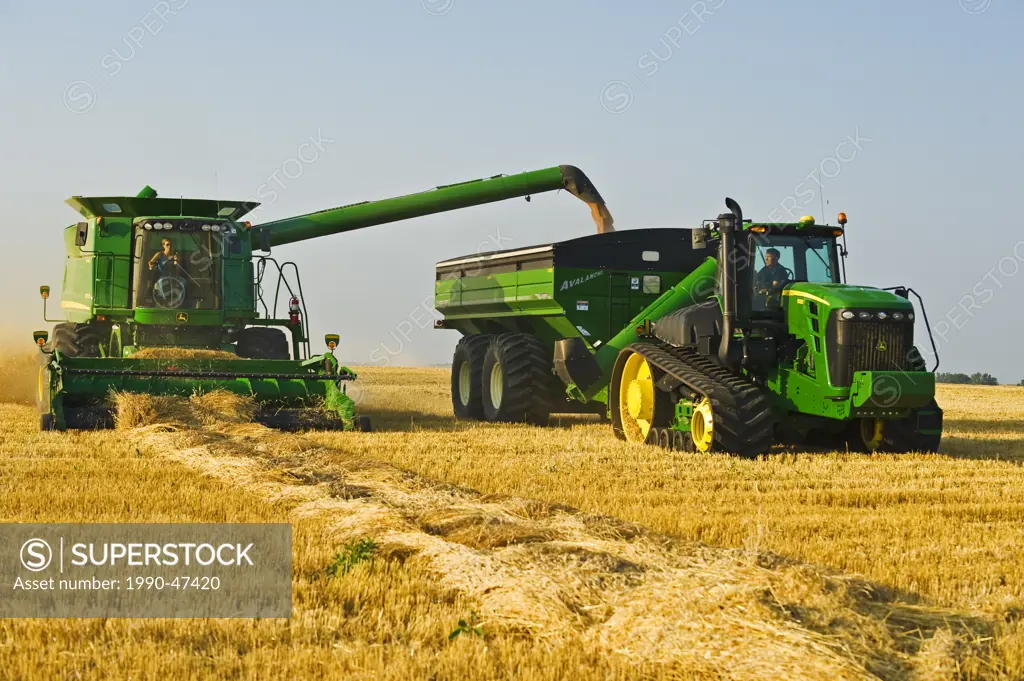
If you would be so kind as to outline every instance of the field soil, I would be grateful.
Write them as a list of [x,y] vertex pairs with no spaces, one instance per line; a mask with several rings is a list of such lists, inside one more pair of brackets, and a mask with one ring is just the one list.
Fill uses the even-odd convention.
[[[947,433],[937,455],[874,456],[777,450],[755,462],[722,456],[686,455],[616,441],[607,426],[589,417],[558,417],[551,428],[455,422],[444,369],[365,369],[353,392],[379,432],[283,434],[246,422],[251,405],[222,393],[177,400],[122,395],[117,431],[38,434],[31,396],[9,389],[0,408],[0,519],[6,522],[293,522],[294,531],[293,618],[285,620],[0,620],[0,678],[455,678],[892,679],[1024,679],[1024,467],[1024,388],[942,388]],[[11,361],[8,375],[33,374]]]

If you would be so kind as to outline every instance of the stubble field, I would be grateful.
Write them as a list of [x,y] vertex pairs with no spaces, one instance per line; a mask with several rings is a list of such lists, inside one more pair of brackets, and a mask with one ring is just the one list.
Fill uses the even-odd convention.
[[15,388],[19,367],[9,361],[0,373],[0,521],[293,522],[294,531],[293,617],[289,620],[0,620],[0,678],[455,678],[944,679],[1024,679],[1024,388],[942,388],[947,430],[940,454],[895,457],[778,450],[756,462],[721,456],[686,456],[616,441],[607,426],[587,417],[566,417],[548,429],[455,422],[450,415],[447,370],[378,368],[361,373],[361,394],[379,432],[282,434],[239,421],[243,406],[228,400],[127,400],[118,431],[40,435],[34,410]]

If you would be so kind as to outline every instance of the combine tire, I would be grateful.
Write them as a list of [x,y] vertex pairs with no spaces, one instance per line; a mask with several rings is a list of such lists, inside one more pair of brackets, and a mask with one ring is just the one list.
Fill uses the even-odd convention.
[[[618,398],[617,408],[613,410],[613,429],[618,437],[632,441],[649,441],[646,434],[640,439],[642,431],[667,426],[672,414],[672,394],[680,394],[693,400],[695,405],[691,428],[691,441],[698,452],[724,452],[752,458],[768,451],[774,442],[774,415],[767,395],[757,386],[689,347],[679,348],[653,341],[633,344],[620,353],[614,369],[609,395]],[[650,383],[655,390],[651,408],[647,407]],[[645,372],[641,362],[649,367]]]
[[492,337],[484,355],[481,386],[483,409],[486,420],[492,422],[525,422],[537,425],[547,425],[552,407],[551,399],[553,379],[551,351],[544,343],[533,335],[508,333]]
[[451,379],[451,394],[454,414],[459,419],[481,420],[485,419],[482,394],[483,388],[483,366],[485,354],[493,336],[482,334],[463,336],[456,346],[452,362]]
[[99,331],[86,324],[80,324],[65,322],[55,325],[49,342],[46,346],[46,351],[51,352],[55,350],[68,357],[99,357]]
[[238,336],[236,348],[236,352],[240,357],[253,359],[286,360],[291,358],[286,334],[281,329],[266,327],[250,327],[241,331]]

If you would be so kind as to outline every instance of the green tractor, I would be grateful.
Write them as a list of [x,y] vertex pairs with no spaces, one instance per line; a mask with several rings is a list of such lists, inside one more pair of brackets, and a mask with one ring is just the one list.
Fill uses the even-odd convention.
[[[611,220],[598,193],[581,171],[568,165],[509,176],[501,175],[384,200],[359,203],[254,226],[241,220],[259,204],[233,201],[161,198],[149,186],[135,197],[75,197],[67,201],[84,219],[63,232],[67,256],[61,300],[62,316],[50,334],[40,330],[33,334],[40,351],[38,397],[42,430],[108,427],[114,422],[109,397],[112,392],[183,396],[220,389],[256,398],[258,421],[280,429],[332,428],[369,430],[369,418],[358,414],[345,386],[357,376],[333,357],[340,337],[327,335],[327,353],[311,354],[303,285],[296,264],[273,257],[270,248],[419,216],[544,192],[564,189],[591,205],[603,228],[611,229]],[[41,286],[44,320],[50,288]]]
[[913,341],[915,311],[906,288],[886,290],[845,284],[844,214],[838,227],[816,225],[812,217],[793,223],[746,222],[736,201],[726,200],[730,211],[696,229],[630,230],[537,247],[445,261],[437,266],[436,306],[444,317],[436,326],[463,332],[453,360],[452,397],[455,414],[465,418],[544,423],[551,413],[596,410],[608,416],[617,437],[687,451],[718,451],[756,457],[777,442],[856,451],[937,451],[943,415],[935,400],[934,366],[930,372]]

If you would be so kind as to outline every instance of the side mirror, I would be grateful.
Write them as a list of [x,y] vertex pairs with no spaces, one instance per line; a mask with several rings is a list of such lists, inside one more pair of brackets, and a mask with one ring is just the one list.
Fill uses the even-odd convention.
[[45,300],[48,299],[50,291],[50,287],[45,285],[40,287],[40,292],[41,298]]
[[48,339],[48,332],[44,331],[33,331],[33,338],[37,346],[41,348],[45,345]]
[[260,240],[260,250],[269,253],[271,250],[271,244],[270,231],[267,229],[263,228],[259,230]]
[[88,222],[79,222],[77,225],[75,241],[75,245],[79,247],[84,247],[86,244],[88,233]]
[[337,347],[341,337],[337,334],[325,334],[325,342],[330,352],[334,353],[333,352]]

